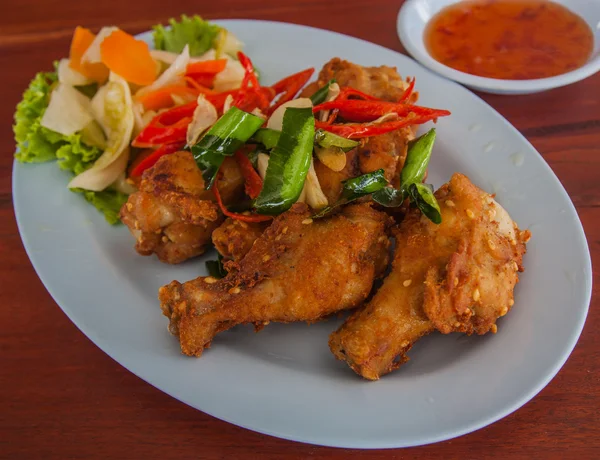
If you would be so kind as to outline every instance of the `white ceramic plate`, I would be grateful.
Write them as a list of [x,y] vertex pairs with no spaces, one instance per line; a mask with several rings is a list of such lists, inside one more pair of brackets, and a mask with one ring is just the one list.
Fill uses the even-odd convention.
[[184,281],[205,273],[203,258],[175,267],[136,254],[127,228],[108,226],[101,215],[79,196],[67,190],[68,176],[54,164],[28,165],[14,164],[14,205],[21,235],[34,267],[54,299],[74,323],[105,352],[141,378],[183,402],[226,421],[267,434],[298,441],[334,446],[373,448],[411,446],[445,440],[480,428],[510,414],[540,391],[560,369],[577,341],[585,320],[591,294],[591,266],[585,236],[574,207],[555,175],[534,148],[500,115],[463,87],[434,75],[406,57],[377,45],[339,34],[291,24],[237,20],[219,22],[239,36],[268,83],[310,66],[319,67],[335,55],[366,65],[395,65],[405,75],[416,75],[422,104],[451,110],[454,115],[440,120],[429,179],[438,187],[456,171],[464,172],[478,185],[497,194],[498,200],[522,226],[534,232],[525,260],[526,271],[517,289],[515,308],[499,322],[499,334],[480,337],[434,334],[421,340],[410,353],[411,362],[377,382],[363,381],[328,351],[327,338],[340,322],[332,320],[309,326],[272,324],[256,335],[250,327],[239,327],[218,336],[201,360],[180,355],[177,340],[169,334],[157,301],[157,288],[173,279]]
[[527,80],[505,80],[482,77],[462,72],[442,64],[431,57],[424,44],[424,30],[429,20],[443,8],[455,3],[459,0],[406,0],[399,12],[397,22],[397,30],[400,38],[407,51],[416,59],[430,69],[446,77],[480,91],[501,94],[525,94],[543,91],[567,85],[586,78],[600,70],[600,1],[594,0],[552,0],[556,3],[562,4],[585,20],[590,27],[594,35],[594,49],[590,58],[584,66],[561,75],[546,78]]

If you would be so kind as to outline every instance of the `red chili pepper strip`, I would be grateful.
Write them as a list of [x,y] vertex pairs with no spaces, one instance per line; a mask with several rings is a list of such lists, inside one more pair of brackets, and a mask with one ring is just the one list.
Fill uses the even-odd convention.
[[[213,87],[215,78],[215,74],[203,73],[196,73],[192,74],[188,73],[185,77],[186,81],[191,84],[190,81],[202,86],[206,89],[204,90],[213,91],[209,89]],[[201,91],[204,92],[206,91]]]
[[331,123],[330,124],[334,122],[338,115],[339,111],[338,109],[332,109],[327,120],[327,123]]
[[409,85],[400,98],[398,102],[400,103],[405,102],[407,102],[409,98],[412,94],[414,90],[416,78],[414,76],[411,81],[410,80]]
[[340,90],[340,93],[336,99],[337,100],[348,100],[350,96],[357,96],[367,100],[377,101],[378,99],[374,97],[351,87],[345,87]]
[[175,107],[167,111],[163,112],[159,114],[151,120],[150,125],[157,125],[166,126],[171,125],[179,121],[184,118],[188,117],[192,117],[195,110],[197,106],[197,102],[195,101],[187,104]]
[[138,177],[142,175],[144,171],[150,168],[155,165],[160,158],[166,155],[174,153],[182,149],[185,143],[174,143],[172,144],[165,144],[160,147],[144,159],[131,171],[130,176],[133,177]]
[[410,113],[414,113],[420,115],[428,115],[438,117],[449,115],[448,111],[417,106],[406,104],[402,104],[383,101],[349,100],[344,100],[340,101],[336,100],[319,104],[313,108],[313,112],[324,110],[338,109],[340,116],[347,120],[358,122],[369,122],[389,113],[395,113],[400,116],[405,116]]
[[423,115],[425,116],[409,116],[400,120],[375,124],[359,124],[355,123],[341,124],[330,124],[326,122],[316,121],[315,127],[325,130],[349,139],[355,139],[375,136],[391,132],[406,126],[421,124],[437,119],[437,116]]
[[262,222],[270,220],[274,217],[271,216],[263,215],[252,214],[254,215],[248,215],[237,213],[232,212],[227,209],[223,203],[218,188],[218,180],[212,188],[218,205],[224,215],[236,220],[247,222]]
[[160,145],[167,143],[185,142],[186,138],[187,128],[193,117],[185,117],[171,125],[167,126],[161,126],[157,124],[150,124],[144,128],[140,134],[136,137],[132,143],[133,147],[146,147]]
[[281,94],[276,103],[269,110],[269,114],[271,113],[281,105],[289,100],[293,99],[310,78],[314,72],[314,68],[310,68],[289,76],[274,84],[271,88],[275,89],[275,94]]
[[242,150],[240,150],[235,153],[235,157],[240,167],[245,180],[245,192],[251,199],[255,199],[260,193],[263,186],[263,182],[260,176],[254,168],[246,153]]

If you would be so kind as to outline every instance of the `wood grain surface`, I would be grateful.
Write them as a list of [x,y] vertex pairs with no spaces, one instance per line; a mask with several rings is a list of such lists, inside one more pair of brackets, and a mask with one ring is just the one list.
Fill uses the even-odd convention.
[[[95,29],[112,23],[136,34],[181,13],[201,14],[208,18],[251,18],[285,21],[329,29],[359,37],[404,53],[395,31],[396,14],[402,2],[390,0],[346,0],[342,2],[309,0],[248,2],[240,0],[206,2],[148,0],[144,2],[61,0],[3,0],[0,17],[0,152],[0,390],[0,458],[48,459],[81,458],[312,458],[458,458],[469,459],[494,458],[600,459],[600,329],[600,305],[597,293],[598,271],[594,270],[594,294],[586,326],[574,352],[560,373],[539,395],[515,413],[484,429],[443,443],[411,449],[371,451],[334,449],[296,443],[258,434],[212,418],[173,399],[134,376],[93,345],[63,314],[37,277],[25,253],[16,227],[11,196],[11,179],[14,145],[11,129],[14,108],[34,73],[51,67],[52,61],[66,55],[73,28],[79,24]],[[583,221],[595,266],[600,260],[600,73],[574,85],[540,94],[516,97],[480,95],[522,132],[543,155],[569,192]]]

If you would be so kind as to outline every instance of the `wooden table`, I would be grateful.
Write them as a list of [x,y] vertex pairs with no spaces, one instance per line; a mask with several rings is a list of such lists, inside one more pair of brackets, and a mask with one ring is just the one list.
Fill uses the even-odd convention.
[[[14,107],[35,71],[50,67],[52,61],[66,55],[72,31],[79,24],[95,29],[113,23],[135,34],[180,13],[201,13],[207,18],[252,18],[296,22],[356,36],[404,52],[395,32],[396,13],[402,1],[378,0],[346,0],[340,3],[312,0],[244,2],[240,0],[205,2],[148,0],[144,2],[53,0],[22,0],[3,3],[0,19],[0,67],[2,74],[0,117],[0,219],[0,389],[0,457],[5,458],[236,458],[420,458],[600,458],[600,344],[600,300],[595,294],[585,330],[569,361],[548,387],[522,409],[491,426],[465,436],[432,446],[392,451],[367,451],[332,449],[296,443],[265,436],[222,422],[180,403],[137,378],[100,351],[66,318],[38,279],[24,251],[16,227],[11,200],[11,170],[14,145],[10,129]],[[600,73],[582,82],[546,93],[516,97],[481,95],[524,134],[544,156],[570,193],[585,227],[594,261],[600,264]],[[595,285],[599,274],[594,271]]]

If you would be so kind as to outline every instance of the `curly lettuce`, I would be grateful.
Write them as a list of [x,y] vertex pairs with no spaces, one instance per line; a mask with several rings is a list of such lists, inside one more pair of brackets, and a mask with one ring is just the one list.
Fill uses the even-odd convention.
[[203,20],[200,16],[196,15],[189,17],[183,14],[178,22],[174,17],[169,20],[170,28],[166,28],[160,24],[153,27],[153,36],[155,49],[168,51],[178,54],[182,52],[186,44],[189,44],[190,56],[198,56],[203,54],[213,48],[221,29],[219,26]]
[[[38,163],[56,160],[60,167],[77,175],[91,167],[102,152],[99,148],[85,144],[78,133],[68,136],[62,135],[41,126],[40,122],[49,102],[50,94],[57,80],[57,74],[53,72],[40,72],[33,79],[16,109],[13,128],[17,149],[15,156],[18,161],[28,163]],[[118,214],[121,207],[127,199],[127,195],[111,190],[107,190],[100,192],[94,192],[73,188],[74,192],[80,193],[103,214],[108,222],[112,224],[119,222]]]

